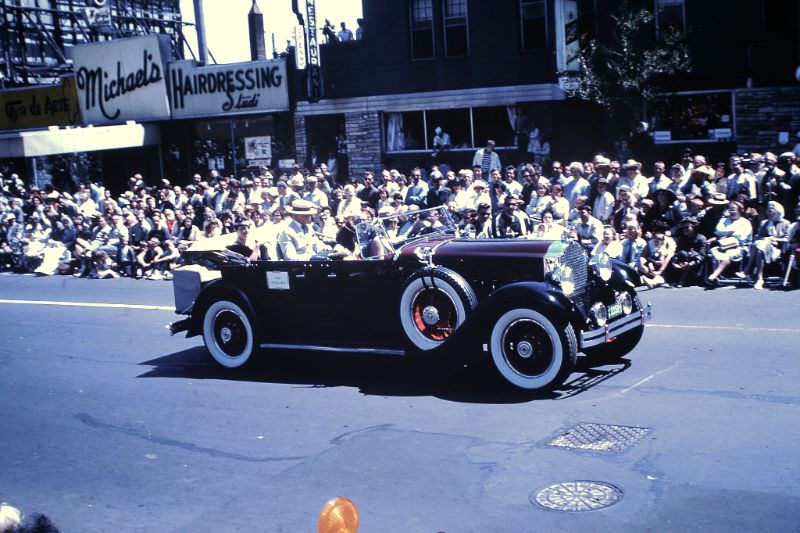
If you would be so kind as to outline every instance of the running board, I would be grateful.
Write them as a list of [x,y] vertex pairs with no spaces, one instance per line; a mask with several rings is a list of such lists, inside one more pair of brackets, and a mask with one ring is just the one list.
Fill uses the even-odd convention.
[[274,349],[280,349],[303,350],[342,353],[351,353],[371,355],[405,356],[406,352],[402,350],[381,349],[373,348],[343,347],[322,346],[316,345],[282,344],[267,343],[259,345],[261,348]]

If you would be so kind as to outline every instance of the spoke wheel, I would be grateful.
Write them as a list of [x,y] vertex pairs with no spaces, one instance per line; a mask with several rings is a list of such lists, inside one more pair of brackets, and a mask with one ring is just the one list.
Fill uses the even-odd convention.
[[422,351],[432,350],[445,343],[464,322],[468,314],[472,312],[477,305],[477,296],[462,276],[451,270],[441,267],[429,267],[419,270],[411,275],[404,285],[399,308],[402,327],[412,347]]
[[458,311],[455,303],[445,291],[437,288],[429,288],[418,293],[412,304],[412,314],[414,323],[421,334],[427,338],[437,342],[445,340],[455,329],[458,316]]

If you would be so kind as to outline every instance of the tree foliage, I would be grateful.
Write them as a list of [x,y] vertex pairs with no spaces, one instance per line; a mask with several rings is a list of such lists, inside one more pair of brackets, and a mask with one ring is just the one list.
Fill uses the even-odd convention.
[[654,39],[654,14],[646,9],[631,10],[625,1],[617,14],[610,17],[614,33],[609,43],[602,43],[594,38],[583,45],[578,60],[579,72],[567,74],[577,82],[567,92],[569,96],[593,102],[604,107],[610,115],[627,125],[643,118],[645,106],[653,102],[664,89],[664,80],[668,76],[691,72],[691,55],[682,32],[676,29],[664,33],[658,41]]

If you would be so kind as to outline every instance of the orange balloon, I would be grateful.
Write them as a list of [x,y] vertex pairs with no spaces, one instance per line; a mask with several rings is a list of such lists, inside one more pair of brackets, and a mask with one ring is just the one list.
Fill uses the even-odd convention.
[[358,514],[355,504],[348,498],[339,497],[330,500],[325,504],[320,514],[318,524],[318,533],[357,533],[359,521]]

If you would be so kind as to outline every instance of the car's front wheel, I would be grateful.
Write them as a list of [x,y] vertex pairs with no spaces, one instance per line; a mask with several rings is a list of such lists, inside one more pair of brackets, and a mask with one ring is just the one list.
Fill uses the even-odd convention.
[[562,384],[574,370],[577,358],[577,342],[573,328],[569,323],[561,331],[544,315],[531,309],[523,308],[516,308],[508,311],[499,317],[491,331],[490,350],[495,366],[502,377],[515,386],[528,390],[540,390],[551,389]]
[[251,358],[256,350],[253,325],[249,316],[239,304],[229,300],[218,300],[210,305],[206,310],[203,317],[203,338],[206,346],[211,355],[219,364],[228,368],[237,368],[246,364]]

